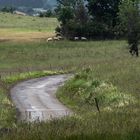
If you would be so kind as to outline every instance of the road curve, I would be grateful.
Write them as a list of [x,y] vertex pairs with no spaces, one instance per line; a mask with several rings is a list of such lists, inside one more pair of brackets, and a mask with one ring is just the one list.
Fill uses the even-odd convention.
[[23,121],[29,121],[31,122],[39,120],[40,121],[44,121],[49,120],[53,118],[58,118],[66,116],[71,114],[71,111],[67,108],[61,103],[57,99],[55,94],[58,88],[64,84],[64,82],[70,78],[70,75],[58,75],[54,76],[49,76],[47,77],[30,80],[23,82],[17,85],[11,89],[11,96],[12,100],[16,107],[19,113],[18,114],[18,118]]

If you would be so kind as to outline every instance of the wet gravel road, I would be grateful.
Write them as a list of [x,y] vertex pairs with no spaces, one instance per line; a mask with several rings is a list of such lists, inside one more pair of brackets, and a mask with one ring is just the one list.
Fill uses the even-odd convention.
[[18,116],[19,120],[23,120],[32,122],[35,121],[39,120],[40,121],[44,121],[49,120],[55,118],[60,118],[73,113],[61,103],[57,99],[55,94],[58,88],[63,85],[65,81],[69,79],[72,76],[68,75],[57,75],[55,76],[49,76],[47,77],[30,80],[23,82],[17,85],[13,88],[11,90],[11,97],[18,111]]

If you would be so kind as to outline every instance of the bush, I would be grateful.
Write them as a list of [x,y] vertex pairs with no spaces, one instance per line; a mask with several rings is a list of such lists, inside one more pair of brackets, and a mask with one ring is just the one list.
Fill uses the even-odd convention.
[[91,74],[94,71],[85,70],[75,75],[75,77],[68,82],[67,83],[61,90],[60,88],[60,93],[59,97],[62,98],[64,97],[64,100],[72,102],[79,108],[82,106],[83,106],[83,108],[87,106],[91,106],[91,107],[95,106],[95,98],[98,100],[99,104],[100,107],[104,110],[108,109],[111,110],[114,108],[122,107],[127,106],[131,103],[135,103],[135,99],[132,95],[123,93],[118,90],[117,87],[116,87],[110,83],[105,82],[90,78]]

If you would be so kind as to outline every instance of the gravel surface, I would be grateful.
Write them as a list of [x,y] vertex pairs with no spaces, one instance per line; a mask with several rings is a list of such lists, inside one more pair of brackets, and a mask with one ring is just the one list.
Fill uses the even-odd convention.
[[49,120],[55,118],[60,118],[72,114],[72,112],[61,103],[58,100],[55,95],[58,88],[63,85],[65,81],[69,79],[72,76],[68,75],[57,75],[55,76],[49,76],[47,77],[30,80],[23,82],[17,85],[13,88],[11,90],[11,95],[13,102],[15,105],[17,109],[18,115],[19,120],[32,122],[35,121],[44,121]]

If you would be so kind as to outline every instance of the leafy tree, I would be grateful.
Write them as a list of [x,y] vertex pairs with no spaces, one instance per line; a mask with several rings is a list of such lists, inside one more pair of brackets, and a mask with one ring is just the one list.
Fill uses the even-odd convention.
[[55,13],[51,10],[49,10],[45,12],[40,12],[39,17],[54,17],[55,15]]
[[57,0],[58,4],[58,5],[65,6],[75,7],[76,3],[78,0]]
[[58,6],[56,10],[58,14],[58,18],[61,23],[61,24],[60,28],[57,28],[57,31],[61,31],[62,32],[60,33],[69,38],[76,36],[80,36],[78,37],[84,36],[89,38],[104,39],[109,38],[113,38],[118,35],[119,35],[118,24],[120,22],[118,19],[119,5],[122,0],[57,0],[58,4]]
[[13,13],[13,12],[15,9],[15,8],[10,6],[6,6],[1,9],[2,12]]
[[117,14],[119,10],[119,5],[121,0],[87,0],[88,2],[87,6],[89,10],[90,15],[92,15],[93,20],[96,21],[103,23],[105,23],[110,26],[114,26],[113,27],[116,25],[117,19]]
[[80,0],[78,1],[77,2],[77,3],[75,7],[75,17],[76,21],[82,23],[80,24],[84,24],[88,22],[89,18],[88,12],[84,4],[84,1]]
[[120,6],[119,19],[120,17],[121,24],[125,30],[126,31],[126,35],[128,42],[130,46],[130,53],[136,53],[137,57],[138,55],[138,45],[140,38],[140,13],[139,4],[137,0],[126,0],[122,1],[122,2]]
[[88,13],[86,8],[85,7],[83,0],[58,0],[59,4],[57,10],[58,15],[58,19],[61,23],[61,25],[60,29],[58,28],[57,27],[57,31],[61,31],[61,35],[62,34],[68,38],[73,38],[75,36],[82,36],[85,32],[85,27],[88,21]]
[[73,19],[74,15],[72,8],[68,6],[61,8],[61,11],[60,9],[58,20],[63,24],[61,25],[65,25],[70,19]]

